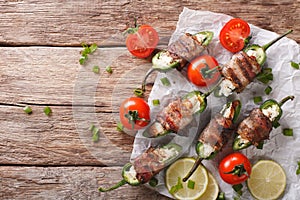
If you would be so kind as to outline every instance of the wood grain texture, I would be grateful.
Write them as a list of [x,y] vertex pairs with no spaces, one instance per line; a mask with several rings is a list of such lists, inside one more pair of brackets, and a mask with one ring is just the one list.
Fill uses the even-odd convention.
[[214,12],[218,12],[241,18],[255,25],[265,29],[279,33],[283,33],[288,29],[294,29],[294,34],[289,37],[300,43],[300,25],[299,27],[300,16],[296,13],[300,13],[299,0],[285,0],[279,1],[275,0],[265,1],[260,0],[250,1],[222,1],[216,0],[210,1],[206,0],[199,2],[198,0],[152,1],[133,1],[129,0],[111,1],[98,0],[80,1],[72,0],[62,1],[58,0],[52,1],[48,0],[41,2],[33,0],[27,0],[11,1],[7,0],[0,3],[1,8],[0,23],[0,44],[5,45],[38,45],[61,46],[79,46],[81,42],[95,42],[100,45],[124,45],[124,41],[120,35],[128,26],[132,26],[134,17],[138,18],[138,22],[150,24],[157,29],[162,40],[165,44],[168,38],[175,29],[179,13],[186,7],[197,10],[208,10]]
[[104,193],[98,193],[98,186],[108,187],[116,183],[117,180],[120,180],[121,176],[120,172],[123,168],[119,167],[20,167],[0,166],[0,175],[1,179],[0,196],[1,199],[13,199],[17,200],[30,199],[34,200],[45,199],[53,200],[60,199],[100,199],[104,200],[109,199],[121,199],[136,200],[147,199],[166,200],[167,198],[153,191],[142,186],[135,187],[126,185],[112,192]]

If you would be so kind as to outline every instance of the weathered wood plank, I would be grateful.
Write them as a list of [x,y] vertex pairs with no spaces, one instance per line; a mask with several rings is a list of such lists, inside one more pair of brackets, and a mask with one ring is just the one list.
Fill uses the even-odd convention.
[[[119,166],[124,164],[129,161],[132,146],[133,138],[123,133],[119,133],[115,128],[115,122],[110,114],[97,113],[96,117],[94,112],[90,112],[81,106],[81,120],[77,119],[71,106],[67,107],[63,106],[51,106],[53,112],[51,116],[46,116],[43,112],[44,106],[32,106],[33,113],[30,115],[25,114],[22,107],[12,106],[0,106],[0,165],[39,165],[43,166],[64,165],[70,166],[71,165],[92,166],[96,165]],[[100,141],[95,143],[92,140],[92,133],[88,130],[92,122],[100,129]]]
[[22,1],[2,1],[0,4],[1,8],[0,23],[0,44],[5,45],[40,45],[63,46],[79,46],[81,42],[95,42],[100,45],[111,45],[113,44],[124,45],[124,40],[120,33],[126,29],[127,25],[133,25],[133,17],[139,18],[139,23],[148,23],[155,27],[158,31],[162,39],[162,42],[166,43],[168,38],[175,29],[178,17],[184,6],[193,9],[206,10],[222,13],[242,18],[255,25],[275,32],[282,33],[289,29],[294,29],[294,34],[289,36],[300,44],[300,16],[295,13],[300,13],[299,0],[289,0],[279,1],[275,0],[265,1],[258,0],[252,1],[229,1],[221,2],[217,0],[205,0],[200,2],[196,0],[182,1],[184,0],[168,1],[131,1],[127,0],[115,1],[105,1],[101,0],[85,1],[78,1],[74,0],[62,1],[58,0],[54,1],[47,0],[42,2],[38,2],[34,0],[26,0]]
[[112,192],[104,193],[99,193],[97,189],[100,186],[107,187],[117,182],[114,181],[121,179],[120,173],[122,169],[121,167],[20,167],[0,166],[0,175],[1,179],[0,196],[1,199],[16,199],[14,200],[23,199],[47,199],[51,200],[58,199],[133,199],[131,200],[149,199],[166,200],[167,198],[153,191],[142,186],[133,187],[133,186],[126,185]]

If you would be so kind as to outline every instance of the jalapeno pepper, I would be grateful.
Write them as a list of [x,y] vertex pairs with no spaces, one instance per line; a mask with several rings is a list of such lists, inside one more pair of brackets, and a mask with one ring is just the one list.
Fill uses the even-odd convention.
[[282,35],[278,37],[266,44],[262,46],[260,46],[256,44],[251,45],[245,48],[244,51],[245,52],[250,56],[255,56],[257,61],[260,65],[261,67],[265,62],[267,57],[266,54],[266,50],[275,43],[279,40],[281,39],[292,32],[294,30],[289,30],[289,31]]
[[216,115],[210,122],[202,132],[199,137],[196,146],[196,150],[198,157],[195,162],[193,166],[187,175],[183,179],[184,182],[187,181],[201,163],[203,159],[208,160],[214,158],[221,149],[227,142],[231,136],[233,132],[234,125],[240,113],[241,107],[241,103],[239,100],[235,100],[226,104],[222,110],[221,109],[220,115]]
[[[192,122],[192,115],[202,113],[206,109],[207,105],[207,98],[214,90],[218,85],[218,83],[214,88],[206,93],[202,93],[201,91],[194,91],[190,92],[184,96],[181,100],[177,100],[173,101],[159,113],[156,117],[155,121],[153,122],[144,130],[143,135],[144,137],[153,138],[166,135],[172,132],[177,133],[178,130],[184,128],[188,124],[187,121]],[[185,124],[183,125],[179,122],[184,120]],[[184,114],[182,113],[184,109]],[[175,115],[178,114],[178,117]],[[189,106],[192,105],[192,107]]]
[[[137,186],[149,182],[153,186],[152,182],[156,182],[154,176],[174,161],[178,156],[182,150],[182,148],[179,144],[171,143],[160,147],[156,148],[149,153],[149,149],[136,159],[133,164],[129,163],[125,164],[122,170],[122,175],[123,179],[115,185],[111,187],[106,189],[101,187],[99,189],[100,192],[107,192],[118,188],[126,184],[132,185],[133,186]],[[142,169],[136,169],[135,166],[145,167]],[[148,175],[144,176],[138,173],[145,173]],[[161,168],[157,168],[158,164],[162,166]],[[154,156],[157,160],[151,160]],[[153,169],[151,165],[155,166]],[[147,167],[147,170],[143,169]],[[144,179],[145,176],[148,179]],[[149,155],[147,158],[147,154]]]
[[[289,100],[293,100],[294,98],[294,96],[287,96],[279,102],[273,99],[266,100],[259,108],[265,116],[269,119],[272,124],[273,127],[275,127],[280,119],[282,115],[282,105]],[[237,135],[233,143],[233,150],[241,150],[253,145],[253,143],[247,139],[242,137],[240,136],[242,135]],[[255,126],[260,126],[260,124],[255,124]],[[243,129],[239,126],[238,128],[238,132],[240,130],[239,128]],[[250,137],[258,137],[254,135]],[[254,134],[256,130],[253,130],[253,132]],[[252,123],[256,123],[258,122],[254,122]],[[251,118],[248,119],[249,121]],[[258,141],[261,142],[263,141]]]

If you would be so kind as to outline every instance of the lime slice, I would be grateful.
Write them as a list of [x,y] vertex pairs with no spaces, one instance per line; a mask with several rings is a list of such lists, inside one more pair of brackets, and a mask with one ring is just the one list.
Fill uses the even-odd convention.
[[205,192],[201,196],[201,197],[196,200],[204,200],[217,199],[219,191],[219,187],[217,182],[216,180],[210,172],[208,172],[208,185]]
[[252,171],[250,177],[247,181],[247,185],[251,194],[257,199],[262,200],[276,199],[280,197],[284,192],[286,185],[286,175],[283,169],[279,164],[274,161],[270,160],[260,160],[262,161],[258,161],[252,168]]
[[[184,182],[182,180],[183,176],[184,178],[188,172],[192,167],[195,162],[195,158],[183,158],[176,161],[167,169],[166,174],[166,179],[165,183],[168,190],[176,199],[197,199],[202,195],[204,194],[208,185],[208,174],[205,168],[201,165],[200,165],[191,177],[190,177],[188,181]],[[179,185],[180,185],[177,190],[173,190],[173,188]],[[189,184],[189,183],[193,183],[194,184]],[[193,187],[190,186],[193,185]]]

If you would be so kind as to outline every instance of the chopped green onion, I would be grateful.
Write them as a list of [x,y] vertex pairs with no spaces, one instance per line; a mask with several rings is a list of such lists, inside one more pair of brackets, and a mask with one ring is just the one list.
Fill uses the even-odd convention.
[[273,78],[272,69],[270,68],[264,68],[261,73],[259,73],[256,77],[256,79],[265,84],[268,84],[268,82],[273,80]]
[[297,63],[293,61],[291,61],[290,65],[291,63],[291,67],[293,67],[295,69],[299,69],[300,63]]
[[172,186],[169,192],[171,193],[169,194],[174,194],[179,191],[179,190],[183,188],[182,181],[181,183],[181,179],[182,178],[178,177],[178,180],[176,185]]
[[170,86],[171,84],[168,78],[166,77],[160,79],[163,85],[166,86]]
[[261,103],[263,100],[261,96],[255,96],[253,99],[254,103],[257,104]]
[[272,89],[272,87],[271,86],[267,86],[264,91],[265,91],[265,94],[268,95],[271,93]]
[[97,74],[99,74],[100,70],[99,66],[94,66],[92,71]]
[[26,114],[32,114],[32,110],[30,106],[25,106],[24,109],[23,109]]
[[219,192],[217,199],[218,200],[225,200],[225,193],[223,192]]
[[82,56],[81,56],[79,60],[79,62],[82,66],[88,59],[88,56],[86,55]]
[[195,185],[195,182],[191,180],[188,180],[187,187],[190,189],[194,189]]
[[96,51],[98,47],[97,44],[93,43],[95,44],[93,44],[89,47],[90,53],[90,54]]
[[95,43],[89,46],[86,43],[82,43],[82,47],[84,48],[81,52],[81,56],[79,60],[79,63],[82,65],[84,65],[87,60],[88,60],[88,54],[90,54],[94,52],[95,52],[98,47],[96,43],[95,45]]
[[113,72],[113,71],[111,67],[112,66],[107,66],[106,68],[106,72],[110,73],[111,75]]
[[160,100],[158,99],[153,99],[152,102],[154,106],[159,106],[160,104]]
[[118,122],[117,125],[117,130],[121,132],[124,130],[124,127],[122,123],[120,122]]
[[92,133],[92,138],[93,142],[95,142],[99,141],[99,129],[97,127],[96,128],[94,124],[91,124],[90,128],[89,129]]
[[134,90],[134,95],[138,97],[143,97],[144,93],[144,91],[142,89],[138,88]]
[[45,115],[49,116],[52,112],[52,109],[48,106],[47,105],[44,109],[44,111]]
[[288,128],[284,128],[286,129],[283,129],[283,135],[288,136],[293,136],[293,129]]
[[300,161],[298,161],[298,167],[296,171],[296,175],[299,175],[300,173]]
[[154,177],[150,179],[149,184],[151,187],[156,187],[158,183],[158,180]]
[[237,194],[242,195],[242,191],[243,185],[241,184],[235,184],[237,185],[233,185],[232,187]]

